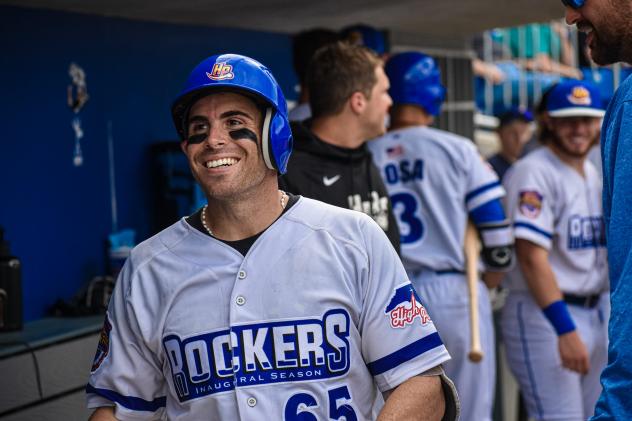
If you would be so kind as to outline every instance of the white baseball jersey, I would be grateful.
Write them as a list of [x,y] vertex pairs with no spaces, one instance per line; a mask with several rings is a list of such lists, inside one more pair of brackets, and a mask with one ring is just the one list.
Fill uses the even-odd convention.
[[[602,184],[595,166],[587,159],[584,164],[584,177],[562,161],[546,146],[533,152],[515,164],[505,176],[504,183],[507,193],[507,213],[513,220],[515,238],[528,240],[548,250],[551,267],[561,292],[584,296],[599,293],[608,289],[607,272],[607,261],[601,201]],[[529,290],[520,270],[517,266],[507,274],[505,285],[512,290],[523,291]]]
[[[400,227],[402,260],[417,291],[423,291],[422,296],[427,297],[428,310],[442,333],[445,345],[454,358],[444,365],[446,373],[454,381],[459,393],[463,421],[491,421],[495,381],[494,334],[487,288],[479,281],[479,330],[485,358],[480,364],[472,364],[467,357],[470,342],[467,282],[463,274],[465,262],[463,244],[468,213],[503,196],[504,192],[495,173],[478,153],[473,143],[467,139],[444,131],[426,127],[411,127],[393,131],[369,143],[376,164],[381,170]],[[502,246],[513,243],[511,233],[503,213],[497,221],[503,225],[482,234],[486,246]]]
[[[473,143],[467,139],[444,131],[428,127],[410,127],[390,132],[368,143],[376,164],[380,169],[391,198],[392,206],[400,227],[403,264],[408,271],[418,271],[424,268],[439,271],[458,270],[463,272],[464,262],[463,242],[468,212],[492,200],[503,197],[504,191],[495,173],[478,153]],[[487,246],[511,244],[511,231],[505,228],[486,241]]]
[[[516,238],[528,240],[548,250],[548,259],[558,285],[563,293],[586,297],[607,290],[607,267],[601,203],[601,179],[590,160],[585,161],[583,178],[575,169],[564,163],[547,147],[542,147],[517,162],[505,175],[504,182],[507,192],[507,211],[513,221]],[[549,320],[544,315],[530,292],[520,269],[517,265],[505,278],[505,284],[511,290],[502,311],[501,324],[508,364],[519,384],[530,418],[542,419],[585,420],[592,416],[595,404],[601,391],[599,376],[607,361],[607,332],[608,304],[607,293],[603,293],[594,308],[569,303],[567,307],[576,327],[577,332],[588,354],[590,368],[587,374],[581,375],[562,366],[559,351],[559,338]]]
[[334,419],[367,420],[382,402],[379,392],[392,389],[409,378],[448,360],[449,356],[386,235],[369,216],[302,197],[257,239],[245,257],[228,245],[193,228],[183,219],[135,248],[119,278],[110,305],[87,390],[89,408],[115,403],[117,419],[260,420]]

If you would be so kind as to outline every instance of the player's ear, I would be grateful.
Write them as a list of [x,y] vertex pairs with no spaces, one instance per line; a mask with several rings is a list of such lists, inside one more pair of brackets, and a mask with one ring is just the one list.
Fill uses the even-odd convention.
[[363,113],[366,107],[367,100],[364,94],[359,91],[355,91],[350,97],[348,101],[349,106],[351,110],[354,114],[358,114],[358,115]]
[[180,143],[180,147],[182,151],[186,156],[187,153],[187,148],[188,144],[187,140],[181,140]]

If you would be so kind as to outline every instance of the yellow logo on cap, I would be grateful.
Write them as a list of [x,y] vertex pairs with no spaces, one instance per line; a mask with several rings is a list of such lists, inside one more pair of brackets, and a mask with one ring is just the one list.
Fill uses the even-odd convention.
[[581,86],[576,86],[578,87],[574,87],[571,93],[567,98],[569,102],[575,105],[591,105],[591,100],[590,93],[585,87]]
[[208,77],[213,80],[220,80],[233,79],[235,74],[232,73],[233,67],[232,65],[229,65],[224,62],[218,62],[214,64],[214,65],[210,73],[206,72]]

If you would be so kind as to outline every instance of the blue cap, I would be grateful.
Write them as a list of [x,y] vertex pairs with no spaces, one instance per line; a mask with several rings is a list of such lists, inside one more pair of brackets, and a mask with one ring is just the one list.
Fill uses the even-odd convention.
[[499,116],[499,127],[509,124],[516,120],[521,121],[528,123],[532,122],[534,120],[533,115],[529,110],[524,110],[518,107],[514,107]]
[[576,80],[567,80],[554,86],[548,96],[546,106],[546,110],[551,117],[603,117],[605,113],[601,100],[598,88],[594,85],[588,82]]
[[270,71],[262,64],[251,58],[236,54],[223,54],[212,56],[204,60],[193,69],[182,91],[173,103],[171,111],[176,129],[183,141],[186,135],[185,130],[185,120],[191,106],[202,96],[221,91],[237,91],[255,97],[266,105],[262,135],[262,150],[264,161],[269,168],[278,170],[283,175],[286,171],[287,164],[292,148],[292,136],[288,116],[286,101],[281,88]]

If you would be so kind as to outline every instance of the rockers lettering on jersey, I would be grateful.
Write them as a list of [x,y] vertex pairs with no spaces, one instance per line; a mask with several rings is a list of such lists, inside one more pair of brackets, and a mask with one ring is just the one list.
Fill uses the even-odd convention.
[[327,379],[341,376],[348,372],[350,354],[349,350],[350,316],[345,310],[337,309],[326,312],[321,319],[304,319],[242,325],[223,330],[182,339],[175,335],[168,335],[162,341],[170,364],[173,381],[180,402],[231,390],[237,387],[276,383]]
[[603,218],[600,216],[591,216],[585,217],[578,215],[572,215],[568,221],[568,247],[570,250],[577,249],[582,249],[606,246],[606,243]]
[[388,215],[388,197],[380,197],[377,191],[371,191],[370,195],[372,200],[363,201],[361,195],[357,194],[348,196],[349,209],[362,212],[372,217],[379,226],[385,231],[387,231],[389,226]]

